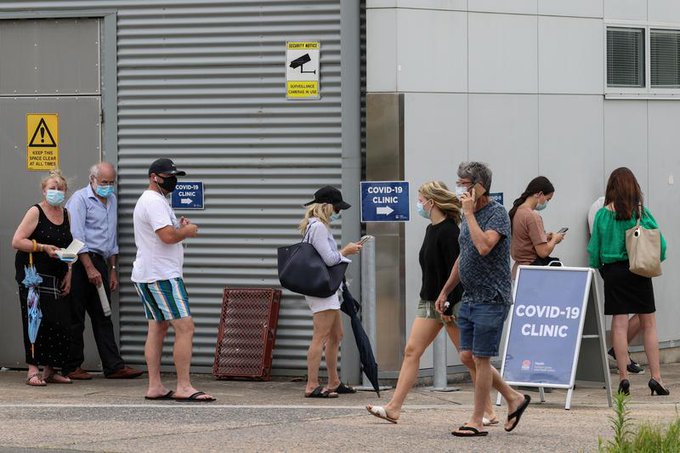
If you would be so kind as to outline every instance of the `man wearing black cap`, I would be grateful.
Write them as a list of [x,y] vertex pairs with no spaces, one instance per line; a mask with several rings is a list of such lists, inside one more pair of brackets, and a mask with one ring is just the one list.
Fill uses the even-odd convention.
[[[172,160],[163,158],[153,162],[148,170],[149,185],[136,204],[133,217],[135,242],[137,253],[133,266],[132,280],[144,306],[145,314],[148,321],[148,331],[145,349],[149,383],[145,398],[153,400],[172,399],[189,402],[207,402],[216,401],[213,397],[195,389],[191,384],[189,373],[192,353],[194,326],[188,304],[188,297],[182,277],[183,257],[182,240],[197,236],[198,227],[185,218],[177,219],[166,197],[175,190],[178,176],[186,176],[185,172],[178,170]],[[163,342],[170,324],[175,329],[175,338],[173,354],[177,376],[177,385],[174,391],[168,389],[161,381],[160,366]]]

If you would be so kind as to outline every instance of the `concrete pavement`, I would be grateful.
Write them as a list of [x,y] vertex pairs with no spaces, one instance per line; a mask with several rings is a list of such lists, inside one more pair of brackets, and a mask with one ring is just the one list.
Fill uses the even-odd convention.
[[[608,407],[605,391],[598,387],[577,386],[570,411],[563,410],[567,391],[556,390],[546,395],[546,403],[540,403],[538,393],[531,391],[532,401],[515,432],[505,433],[501,425],[489,428],[490,434],[485,438],[463,439],[452,437],[449,431],[464,422],[471,410],[473,392],[470,383],[457,384],[462,390],[449,393],[432,392],[424,387],[416,387],[409,396],[398,424],[394,425],[371,416],[363,407],[367,404],[385,404],[393,391],[385,391],[380,399],[373,393],[363,392],[334,399],[303,399],[304,383],[281,378],[270,382],[218,381],[207,375],[194,375],[194,385],[218,398],[218,402],[206,404],[147,401],[143,400],[146,378],[123,381],[109,380],[100,375],[91,381],[80,381],[70,385],[52,384],[42,388],[30,387],[24,384],[25,371],[2,371],[0,375],[0,452],[50,451],[144,452],[193,451],[385,451],[481,451],[486,452],[595,451],[599,436],[609,440],[612,434],[607,417],[614,412]],[[637,422],[667,423],[677,416],[680,399],[680,364],[663,365],[664,380],[670,387],[671,395],[667,397],[651,397],[647,387],[648,373],[631,377],[632,417]],[[505,407],[500,407],[497,414],[503,419],[507,415]],[[167,383],[173,383],[174,375],[167,375]],[[611,382],[619,382],[613,374]]]

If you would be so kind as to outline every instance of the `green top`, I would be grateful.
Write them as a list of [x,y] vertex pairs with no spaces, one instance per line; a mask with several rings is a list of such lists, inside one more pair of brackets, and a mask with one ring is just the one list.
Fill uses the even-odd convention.
[[[636,225],[637,221],[637,214],[636,212],[630,220],[616,220],[616,213],[604,207],[597,212],[594,221],[592,235],[588,245],[589,261],[590,268],[600,268],[602,265],[620,261],[628,261],[628,256],[625,243],[625,232]],[[658,225],[648,209],[644,207],[640,225],[647,229],[658,229]],[[665,260],[666,248],[666,242],[662,234],[661,237],[661,261]]]

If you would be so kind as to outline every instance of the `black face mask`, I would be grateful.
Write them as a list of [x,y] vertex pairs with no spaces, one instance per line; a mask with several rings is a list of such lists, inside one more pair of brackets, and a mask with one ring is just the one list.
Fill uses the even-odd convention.
[[162,189],[167,193],[170,193],[174,191],[176,187],[177,183],[177,177],[173,175],[166,177],[163,178],[163,182],[161,183],[157,182],[158,186]]

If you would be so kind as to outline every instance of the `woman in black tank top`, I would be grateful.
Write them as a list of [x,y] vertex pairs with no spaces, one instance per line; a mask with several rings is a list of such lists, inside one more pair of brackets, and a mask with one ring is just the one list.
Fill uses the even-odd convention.
[[[42,181],[43,200],[29,209],[14,234],[12,245],[17,250],[15,264],[22,315],[24,344],[28,370],[26,385],[43,386],[49,383],[71,383],[70,379],[56,373],[55,368],[60,368],[67,357],[70,344],[70,302],[69,298],[71,273],[70,265],[60,260],[56,253],[59,249],[68,247],[72,240],[68,212],[62,207],[68,184],[58,170],[53,170]],[[27,323],[28,313],[27,301],[28,289],[22,284],[25,274],[24,267],[29,265],[31,254],[34,267],[43,280],[38,289],[40,297],[39,304],[43,315],[33,349],[29,340]],[[44,367],[44,376],[40,375],[39,365]]]

